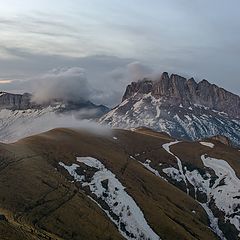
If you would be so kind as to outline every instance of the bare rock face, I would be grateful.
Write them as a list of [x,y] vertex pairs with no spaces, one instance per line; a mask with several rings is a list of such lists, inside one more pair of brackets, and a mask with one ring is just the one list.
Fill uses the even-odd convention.
[[4,92],[0,92],[0,109],[20,110],[24,110],[32,107],[33,104],[31,102],[31,95],[27,93],[21,94],[13,94]]
[[137,82],[133,82],[129,85],[127,87],[124,95],[122,99],[122,101],[123,101],[128,98],[133,96],[135,93],[146,94],[152,92],[153,88],[153,81],[147,79],[143,79],[142,81]]
[[127,86],[127,88],[122,100],[124,100],[137,94],[146,94],[150,93],[156,98],[164,98],[165,104],[167,106],[177,106],[181,104],[185,107],[189,107],[195,104],[203,106],[220,112],[224,112],[231,116],[235,118],[240,118],[240,97],[234,94],[227,91],[226,90],[208,82],[207,80],[203,80],[198,83],[192,78],[188,80],[187,79],[175,74],[173,74],[169,77],[168,73],[164,72],[161,76],[159,80],[153,81],[148,79],[144,79],[138,82],[134,82]]

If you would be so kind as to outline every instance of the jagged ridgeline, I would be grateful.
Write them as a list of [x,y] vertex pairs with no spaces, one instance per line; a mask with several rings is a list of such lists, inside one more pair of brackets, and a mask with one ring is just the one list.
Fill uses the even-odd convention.
[[198,83],[192,78],[188,80],[180,76],[173,74],[169,77],[168,73],[164,72],[158,80],[145,79],[134,82],[128,85],[122,99],[122,102],[111,111],[101,118],[100,122],[109,124],[111,126],[116,127],[127,128],[143,126],[149,127],[159,131],[163,131],[168,133],[172,136],[189,140],[193,140],[200,139],[217,135],[223,135],[229,138],[235,144],[240,145],[240,97],[204,80]]

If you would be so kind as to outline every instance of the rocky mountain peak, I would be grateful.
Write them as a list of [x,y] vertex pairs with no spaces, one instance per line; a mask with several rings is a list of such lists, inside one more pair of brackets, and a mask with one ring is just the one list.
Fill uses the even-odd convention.
[[160,78],[162,80],[168,80],[169,79],[169,75],[168,72],[163,72]]
[[30,108],[34,105],[31,102],[31,94],[27,93],[21,94],[16,94],[4,92],[0,92],[0,109],[20,110],[22,110]]
[[141,97],[142,95],[151,93],[152,96],[158,99],[164,99],[164,104],[171,106],[179,106],[180,104],[185,107],[190,107],[193,105],[200,105],[217,111],[224,112],[231,116],[235,118],[240,118],[240,97],[226,90],[208,82],[206,79],[204,79],[198,83],[193,78],[187,79],[183,77],[176,74],[171,74],[171,76],[165,71],[158,80],[144,79],[137,82],[133,82],[127,86],[125,93],[122,99],[122,101],[131,97],[136,96]]
[[134,82],[127,86],[126,90],[122,99],[122,101],[131,97],[136,93],[142,94],[146,94],[152,91],[153,89],[153,81],[148,79],[143,79],[142,81]]

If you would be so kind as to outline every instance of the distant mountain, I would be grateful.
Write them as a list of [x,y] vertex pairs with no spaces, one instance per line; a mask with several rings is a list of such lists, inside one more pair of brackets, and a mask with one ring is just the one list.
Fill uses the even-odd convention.
[[4,92],[0,92],[0,109],[18,110],[37,109],[42,109],[50,106],[54,107],[58,106],[59,111],[62,112],[73,111],[77,111],[83,109],[87,109],[96,110],[96,115],[93,117],[97,118],[109,111],[109,110],[106,106],[102,105],[97,105],[87,100],[71,101],[65,101],[61,99],[54,99],[46,102],[42,104],[38,104],[38,103],[32,101],[32,95],[29,93],[20,94],[16,94]]
[[237,149],[222,143],[223,139],[208,139],[204,141],[192,142],[177,141],[166,134],[160,133],[144,128],[132,130],[109,130],[103,134],[99,134],[82,130],[75,130],[62,128],[26,138],[12,144],[0,144],[0,233],[1,239],[22,240],[49,239],[82,240],[124,240],[174,240],[238,240],[240,235],[240,153]]
[[235,144],[240,145],[240,97],[204,80],[198,83],[192,78],[188,80],[180,76],[173,74],[169,77],[168,73],[164,72],[159,79],[155,81],[148,79],[144,79],[140,81],[131,83],[126,89],[121,103],[100,119],[100,123],[105,123],[113,127],[128,128],[143,126],[149,127],[159,131],[163,131],[175,137],[190,140],[195,140],[218,135],[223,135],[229,138]]
[[0,92],[0,142],[11,142],[27,136],[49,130],[53,128],[65,126],[72,127],[78,124],[77,121],[81,119],[95,120],[110,110],[107,107],[102,105],[96,105],[89,101],[64,101],[60,99],[55,100],[42,104],[37,104],[31,101],[31,94],[27,93],[23,94],[15,94],[4,92]]

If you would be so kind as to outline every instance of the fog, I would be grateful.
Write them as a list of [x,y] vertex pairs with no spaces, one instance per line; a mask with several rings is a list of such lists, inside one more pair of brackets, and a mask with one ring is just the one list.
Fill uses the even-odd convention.
[[[1,110],[0,115],[1,119],[8,119],[8,123],[0,126],[0,142],[9,143],[14,142],[26,137],[48,131],[57,128],[70,128],[78,130],[82,130],[99,135],[111,135],[111,130],[108,126],[100,125],[94,121],[85,119],[81,119],[81,113],[79,112],[77,117],[74,113],[68,114],[59,114],[50,111],[43,114],[36,113],[30,112],[26,113],[12,114],[12,111],[8,110]],[[19,118],[19,114],[21,115]]]

